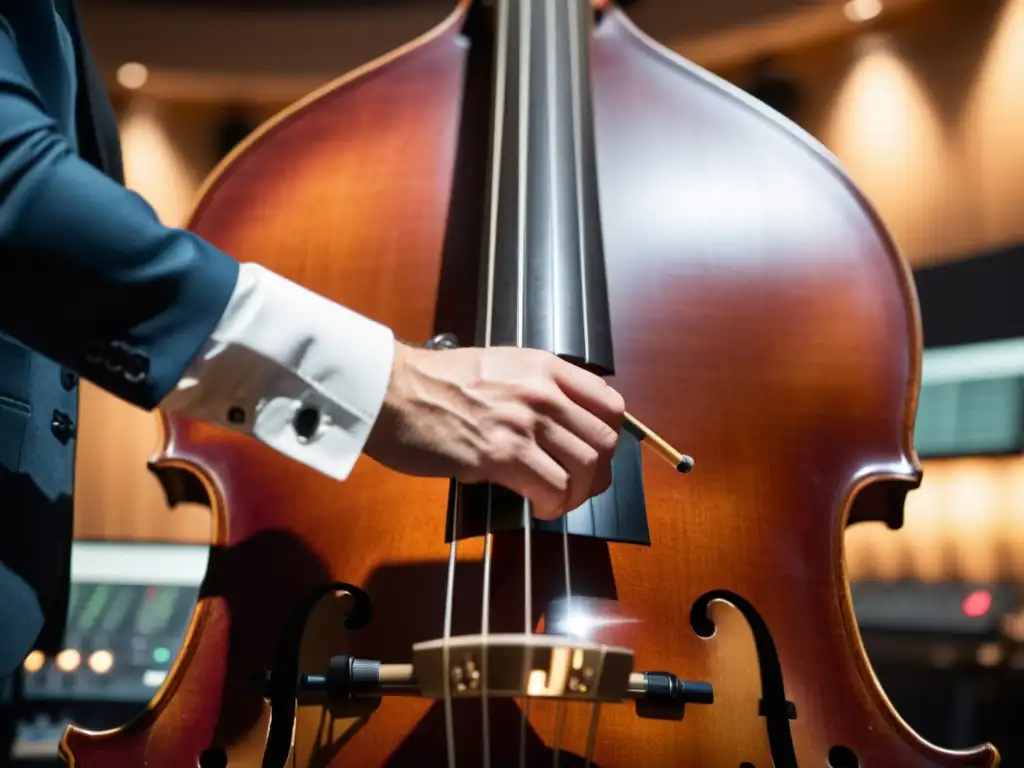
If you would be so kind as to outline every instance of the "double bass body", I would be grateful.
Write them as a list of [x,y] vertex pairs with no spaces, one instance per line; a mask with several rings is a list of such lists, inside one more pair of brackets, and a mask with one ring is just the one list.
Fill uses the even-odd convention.
[[[311,95],[264,126],[215,171],[188,226],[242,261],[255,261],[392,327],[400,338],[423,341],[448,330],[464,341],[542,345],[609,374],[631,411],[696,457],[697,469],[684,478],[658,462],[644,461],[641,486],[618,468],[612,491],[636,531],[605,536],[575,512],[568,543],[572,600],[594,609],[597,639],[634,650],[634,670],[658,670],[714,686],[714,702],[651,714],[630,703],[601,705],[591,743],[592,706],[531,699],[520,731],[521,701],[490,699],[486,730],[479,699],[453,702],[456,765],[583,765],[589,748],[596,766],[817,766],[881,768],[995,766],[991,746],[951,753],[922,742],[893,711],[869,668],[853,616],[843,563],[843,528],[853,520],[901,521],[903,495],[921,479],[911,440],[919,380],[921,333],[910,274],[870,206],[822,147],[764,106],[647,39],[613,6],[593,25],[571,0],[504,0],[493,7],[464,0],[440,26],[406,46]],[[207,496],[215,519],[208,575],[180,656],[149,710],[124,728],[98,735],[70,729],[61,750],[78,767],[261,765],[271,721],[263,681],[297,605],[329,582],[348,582],[366,591],[373,613],[362,630],[343,625],[351,600],[324,598],[302,637],[302,672],[321,673],[339,652],[392,663],[409,662],[413,644],[443,636],[449,551],[445,538],[450,483],[397,476],[364,458],[346,483],[333,482],[224,431],[164,416],[166,441],[154,464],[173,500]],[[443,701],[388,695],[374,705],[299,703],[292,758],[296,767],[448,765]],[[524,632],[524,538],[520,530],[494,534],[489,623],[492,632]],[[536,631],[565,592],[562,536],[556,531],[532,531],[530,594]],[[480,631],[483,539],[460,541],[454,586],[453,635]]]

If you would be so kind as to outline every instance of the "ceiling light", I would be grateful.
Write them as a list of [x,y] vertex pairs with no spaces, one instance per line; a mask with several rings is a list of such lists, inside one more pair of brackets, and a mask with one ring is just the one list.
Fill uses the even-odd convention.
[[880,15],[883,9],[881,0],[848,0],[844,7],[844,12],[848,19],[856,23],[862,23],[870,20]]
[[117,79],[120,85],[127,89],[134,90],[142,87],[145,83],[148,77],[148,70],[143,64],[135,62],[129,62],[122,65],[117,71]]

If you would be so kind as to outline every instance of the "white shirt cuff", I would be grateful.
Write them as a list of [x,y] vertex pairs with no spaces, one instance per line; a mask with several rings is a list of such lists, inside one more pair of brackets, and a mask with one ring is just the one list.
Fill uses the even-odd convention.
[[213,423],[256,438],[280,453],[341,481],[349,476],[377,419],[390,379],[395,348],[394,334],[389,328],[302,287],[254,263],[242,264],[237,285],[219,324],[174,389],[159,406],[195,420]]

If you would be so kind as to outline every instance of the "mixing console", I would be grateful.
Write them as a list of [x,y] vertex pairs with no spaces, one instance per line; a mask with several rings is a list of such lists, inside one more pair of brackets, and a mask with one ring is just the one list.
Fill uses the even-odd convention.
[[29,659],[26,666],[25,695],[28,700],[54,699],[131,701],[146,704],[163,681],[182,641],[196,600],[197,587],[79,583],[72,586],[66,649],[53,660],[43,662],[41,656]]
[[55,765],[57,743],[69,721],[90,729],[101,730],[124,724],[150,702],[174,663],[188,626],[206,566],[208,547],[130,543],[76,542],[73,551],[71,588],[65,648],[56,658],[48,659],[34,652],[24,664],[24,688],[25,718],[19,727],[13,755],[17,765]]

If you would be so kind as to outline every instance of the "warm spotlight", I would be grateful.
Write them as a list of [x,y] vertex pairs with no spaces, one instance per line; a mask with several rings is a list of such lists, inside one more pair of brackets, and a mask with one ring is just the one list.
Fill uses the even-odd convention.
[[117,79],[120,85],[126,89],[133,90],[141,88],[145,83],[148,78],[149,71],[143,64],[135,62],[129,62],[122,65],[117,71]]
[[856,23],[862,23],[870,20],[880,15],[883,9],[881,0],[849,0],[844,7],[844,12],[848,19]]

